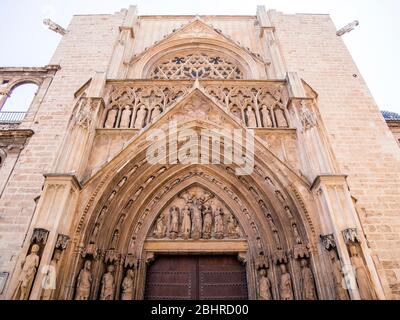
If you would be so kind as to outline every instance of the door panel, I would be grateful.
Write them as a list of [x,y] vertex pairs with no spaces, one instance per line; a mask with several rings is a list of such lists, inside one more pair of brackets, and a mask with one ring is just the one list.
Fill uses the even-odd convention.
[[248,299],[246,275],[245,267],[241,265],[235,256],[160,256],[156,260],[149,268],[147,274],[145,294],[145,299],[150,299],[157,300],[168,299],[172,300],[179,299],[189,299],[193,300],[202,299],[206,300],[221,299],[227,300]]

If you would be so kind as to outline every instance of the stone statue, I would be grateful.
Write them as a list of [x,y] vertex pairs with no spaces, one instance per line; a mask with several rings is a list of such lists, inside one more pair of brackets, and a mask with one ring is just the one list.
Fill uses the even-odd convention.
[[120,233],[118,229],[117,228],[114,232],[112,239],[110,248],[112,249],[116,249],[117,248],[119,239]]
[[21,264],[22,269],[18,279],[18,284],[14,295],[13,300],[28,300],[30,291],[33,284],[34,278],[35,278],[40,259],[38,253],[40,249],[39,245],[35,244],[31,247],[31,252],[25,259]]
[[273,300],[271,293],[271,283],[267,275],[267,273],[266,269],[261,269],[259,272],[260,277],[259,278],[259,299],[262,300]]
[[268,107],[265,105],[263,105],[261,110],[262,118],[263,123],[264,127],[269,128],[273,126],[269,113]]
[[94,244],[96,242],[97,236],[99,232],[100,228],[100,224],[98,223],[96,223],[89,242],[92,244]]
[[92,283],[91,262],[90,260],[86,260],[83,268],[80,272],[78,277],[76,291],[75,300],[88,300],[90,295],[91,287]]
[[104,274],[102,279],[101,286],[100,300],[114,300],[114,290],[115,288],[113,271],[114,273],[114,264],[113,266],[112,264],[107,266],[107,273]]
[[227,221],[228,236],[231,238],[235,238],[234,239],[239,237],[238,226],[238,224],[236,218],[231,214],[230,214]]
[[281,300],[294,300],[294,297],[292,287],[291,277],[289,273],[287,272],[285,264],[280,264],[281,274],[279,286]]
[[165,225],[165,216],[162,212],[158,218],[156,224],[156,228],[154,234],[155,238],[156,238],[160,239],[165,237],[166,230]]
[[142,106],[137,110],[137,114],[134,127],[136,129],[142,129],[144,125],[145,120],[147,112],[146,108],[143,106]]
[[356,281],[359,291],[361,300],[373,300],[373,295],[371,290],[369,278],[363,260],[359,255],[356,245],[352,244],[350,246],[350,257],[355,273]]
[[169,228],[170,238],[172,239],[176,239],[178,235],[179,231],[179,209],[176,207],[174,206],[170,208],[170,230]]
[[114,128],[114,126],[118,112],[119,111],[113,108],[108,111],[106,120],[104,126],[104,128]]
[[221,207],[219,207],[216,209],[215,216],[215,238],[218,239],[223,239],[224,237],[224,224],[223,217],[224,213]]
[[132,269],[129,269],[126,274],[125,278],[123,280],[122,285],[122,289],[121,300],[132,300],[133,298],[133,289],[134,273]]
[[60,250],[56,249],[54,252],[53,257],[48,268],[43,280],[44,287],[43,292],[41,298],[41,300],[52,300],[55,291],[55,287],[51,287],[53,283],[55,285],[57,273],[58,262],[60,258],[61,252]]
[[182,218],[181,231],[182,237],[186,240],[190,238],[191,228],[191,211],[189,205],[185,205],[184,209],[182,209],[182,213],[183,217]]
[[253,110],[251,106],[249,104],[246,109],[247,125],[248,127],[253,128],[257,127],[257,123],[255,115]]
[[305,300],[317,300],[314,278],[311,270],[308,265],[308,261],[305,259],[301,259],[301,277],[302,299]]
[[202,228],[203,221],[202,220],[202,214],[203,208],[204,210],[203,204],[198,198],[195,202],[195,206],[193,211],[192,224],[192,237],[195,241],[201,238]]
[[160,107],[156,106],[157,107],[154,107],[152,111],[151,118],[152,121],[162,113]]
[[131,109],[128,108],[130,107],[126,107],[122,112],[120,124],[120,128],[129,128],[130,124]]
[[285,116],[284,113],[283,109],[282,109],[279,107],[278,107],[274,109],[275,115],[276,120],[278,128],[279,127],[288,127],[287,121]]
[[210,239],[211,237],[212,228],[213,218],[212,213],[212,209],[211,205],[206,205],[204,210],[203,217],[203,239]]
[[281,249],[281,245],[279,236],[278,231],[276,227],[272,218],[271,214],[267,214],[267,218],[270,228],[273,233],[274,239],[275,237],[276,244],[279,249]]
[[333,274],[335,283],[335,287],[336,299],[339,300],[349,300],[348,292],[347,291],[345,287],[344,275],[343,272],[341,263],[337,255],[337,254],[336,250],[331,250],[330,252],[331,262],[332,260]]

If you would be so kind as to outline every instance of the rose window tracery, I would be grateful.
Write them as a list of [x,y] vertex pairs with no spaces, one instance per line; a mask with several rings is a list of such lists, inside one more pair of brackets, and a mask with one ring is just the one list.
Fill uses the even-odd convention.
[[196,78],[203,79],[231,79],[229,80],[243,79],[243,72],[238,65],[227,59],[216,54],[212,55],[202,53],[195,54],[179,55],[162,62],[156,66],[150,74],[150,78],[156,80],[175,80]]

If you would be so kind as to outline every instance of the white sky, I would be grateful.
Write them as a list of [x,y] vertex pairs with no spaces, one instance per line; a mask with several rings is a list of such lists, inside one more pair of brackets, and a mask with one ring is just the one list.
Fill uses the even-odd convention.
[[73,14],[100,13],[113,13],[136,3],[139,9],[139,14],[208,14],[212,15],[225,14],[255,14],[257,5],[265,5],[267,9],[274,9],[287,13],[329,13],[338,29],[356,19],[360,21],[360,26],[350,33],[345,35],[344,39],[359,68],[378,104],[381,109],[400,113],[400,104],[398,100],[400,80],[400,0],[245,0],[103,0],[0,0],[0,66],[42,66],[48,63],[58,44],[61,36],[45,28],[42,23],[43,18],[50,18],[62,26],[67,27]]

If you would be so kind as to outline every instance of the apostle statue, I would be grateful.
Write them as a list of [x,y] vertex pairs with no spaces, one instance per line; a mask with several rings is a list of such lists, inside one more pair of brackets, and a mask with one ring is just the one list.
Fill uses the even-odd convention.
[[156,228],[154,232],[154,237],[160,239],[165,237],[166,230],[165,225],[165,215],[162,213],[161,213],[157,220],[156,224]]
[[202,212],[204,208],[202,201],[198,198],[195,202],[195,206],[193,211],[192,224],[192,237],[195,241],[201,238],[202,228],[203,223],[202,218]]
[[182,210],[182,217],[181,232],[183,239],[187,240],[188,239],[190,238],[191,228],[191,210],[189,206],[190,205],[185,205],[185,206]]
[[247,125],[248,127],[253,128],[257,127],[257,123],[255,113],[254,115],[254,111],[250,105],[246,108]]
[[178,235],[179,231],[179,209],[175,206],[174,206],[170,208],[170,230],[169,228],[170,238],[172,239],[176,239]]
[[114,290],[115,288],[113,271],[114,273],[114,265],[111,264],[107,266],[107,271],[103,276],[101,284],[101,287],[100,300],[114,300]]
[[91,262],[90,260],[86,260],[83,268],[80,272],[78,277],[76,291],[75,300],[88,300],[90,295],[91,287],[93,279],[92,280],[91,266]]
[[128,269],[125,277],[123,280],[122,285],[122,289],[121,300],[132,300],[133,298],[133,289],[134,273],[132,269]]
[[301,259],[300,263],[301,265],[301,277],[302,299],[305,300],[317,300],[314,278],[311,270],[308,264],[308,263],[307,259]]
[[336,250],[330,250],[330,255],[332,263],[333,273],[335,283],[335,287],[336,299],[339,300],[349,300],[348,292],[345,286],[344,276],[341,263],[337,255],[337,254]]
[[119,128],[129,128],[130,124],[131,112],[131,110],[128,105],[127,107],[122,110],[122,112],[120,124]]
[[268,107],[265,105],[264,104],[261,110],[263,124],[265,128],[269,128],[273,126],[272,125],[271,119],[269,113]]
[[279,286],[279,288],[281,300],[294,300],[291,278],[290,274],[287,272],[286,265],[284,264],[280,264],[281,274]]
[[137,111],[135,123],[134,128],[137,129],[142,129],[144,126],[144,124],[147,112],[146,108],[142,105]]
[[259,299],[262,300],[273,300],[271,293],[271,283],[267,275],[267,272],[265,268],[259,270]]
[[57,249],[54,252],[53,257],[51,261],[49,266],[47,268],[46,273],[43,280],[43,292],[41,298],[41,300],[52,300],[55,290],[56,281],[58,265],[59,260],[61,255],[61,251]]
[[228,236],[234,239],[239,237],[238,226],[238,224],[236,218],[231,214],[230,214],[227,221]]
[[21,263],[22,269],[18,279],[18,284],[16,290],[14,294],[13,300],[28,300],[30,291],[33,284],[34,278],[35,278],[40,259],[38,253],[40,249],[39,245],[34,244],[31,249],[31,253],[27,256],[23,262]]
[[210,204],[206,205],[203,214],[203,239],[209,239],[211,238],[212,226],[213,221],[212,208]]
[[104,126],[104,128],[114,128],[114,125],[117,117],[118,111],[118,110],[113,108],[108,111],[106,120]]
[[369,278],[363,260],[359,255],[357,248],[355,244],[350,244],[350,256],[351,262],[355,271],[356,282],[358,287],[361,300],[373,300],[373,294],[371,290]]
[[214,218],[215,224],[214,223],[215,233],[215,238],[218,239],[223,239],[224,237],[224,222],[223,217],[224,213],[222,208],[220,207],[219,206],[216,210],[215,215],[215,220]]

